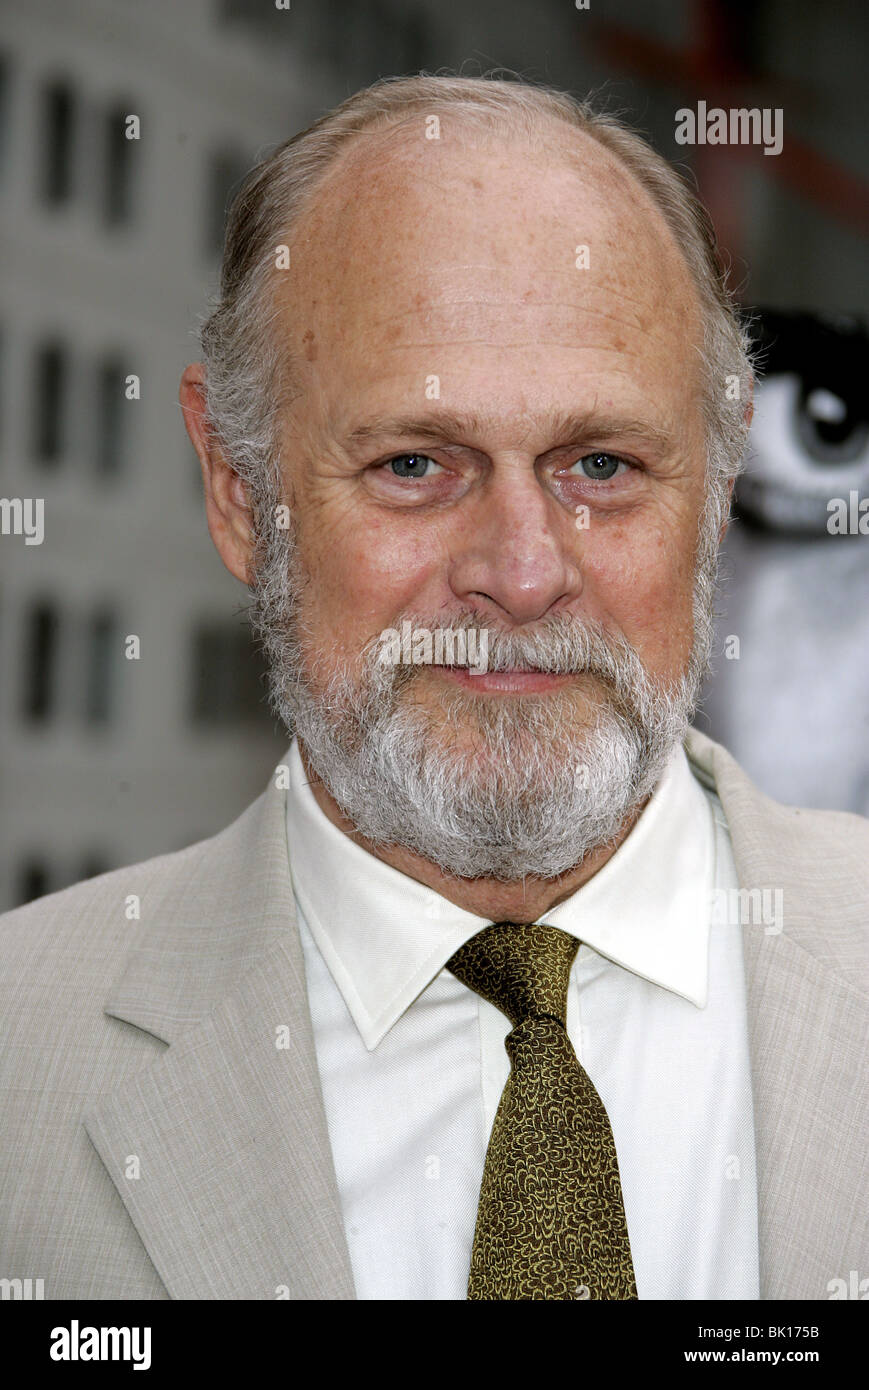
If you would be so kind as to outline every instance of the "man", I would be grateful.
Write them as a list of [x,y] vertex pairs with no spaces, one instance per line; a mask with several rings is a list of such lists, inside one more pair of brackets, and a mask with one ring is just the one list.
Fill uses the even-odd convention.
[[[230,213],[220,304],[203,330],[204,362],[186,369],[180,399],[202,465],[209,529],[227,567],[252,586],[277,709],[297,735],[271,785],[239,821],[212,840],[73,888],[9,915],[4,922],[6,1067],[2,1273],[45,1276],[46,1297],[373,1299],[826,1298],[861,1265],[861,1070],[867,1021],[860,958],[869,828],[859,817],[788,809],[763,798],[722,748],[687,727],[709,653],[716,556],[750,418],[750,363],[703,215],[681,181],[641,139],[559,93],[501,81],[421,77],[376,84],[279,149],[251,175]],[[141,902],[141,930],[131,945],[123,904]]]

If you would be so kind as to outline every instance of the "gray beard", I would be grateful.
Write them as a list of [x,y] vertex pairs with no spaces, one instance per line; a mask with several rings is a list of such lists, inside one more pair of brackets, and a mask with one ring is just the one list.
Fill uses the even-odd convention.
[[[585,677],[546,695],[484,696],[440,682],[439,701],[422,704],[414,699],[424,667],[380,663],[375,640],[361,653],[361,668],[334,667],[321,679],[324,662],[307,659],[302,599],[308,578],[301,572],[290,532],[274,532],[260,550],[254,587],[254,621],[268,658],[272,706],[290,732],[296,732],[311,767],[354,828],[375,847],[398,846],[423,857],[453,877],[515,882],[528,877],[556,879],[617,838],[624,824],[653,791],[692,717],[711,651],[717,548],[708,525],[703,528],[694,588],[694,642],[685,673],[671,685],[652,680],[631,644],[592,620],[556,614],[521,632],[501,633],[489,626],[489,670],[537,670]],[[445,616],[404,613],[398,618],[432,631],[445,625]],[[484,627],[479,615],[468,611],[447,617],[453,630]]]

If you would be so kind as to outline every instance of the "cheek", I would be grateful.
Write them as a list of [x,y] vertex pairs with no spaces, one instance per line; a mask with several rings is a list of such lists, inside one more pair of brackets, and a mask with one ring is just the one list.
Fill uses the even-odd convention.
[[309,545],[302,542],[302,558],[311,579],[307,592],[307,618],[322,636],[338,647],[358,648],[365,641],[393,624],[396,616],[401,610],[427,600],[442,550],[432,545],[433,538],[411,537],[406,527],[397,527],[382,518],[374,519],[362,510],[328,532],[316,527]]
[[650,669],[664,673],[687,658],[692,638],[693,550],[680,528],[676,533],[659,528],[650,522],[639,522],[621,529],[619,534],[600,535],[596,546],[590,544],[582,567],[586,597],[610,619],[639,652]]

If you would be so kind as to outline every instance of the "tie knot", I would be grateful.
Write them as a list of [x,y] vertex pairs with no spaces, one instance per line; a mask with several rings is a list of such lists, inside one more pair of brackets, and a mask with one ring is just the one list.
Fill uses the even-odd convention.
[[556,1017],[562,1024],[566,1024],[566,1003],[570,969],[579,946],[578,940],[557,928],[544,924],[501,922],[486,927],[467,942],[447,961],[447,968],[467,986],[493,1003],[517,1026],[527,1018],[543,1015]]

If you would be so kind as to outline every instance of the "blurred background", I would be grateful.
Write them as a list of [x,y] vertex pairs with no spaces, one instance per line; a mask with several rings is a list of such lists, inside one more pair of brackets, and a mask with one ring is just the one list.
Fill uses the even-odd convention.
[[[869,496],[866,412],[866,7],[861,0],[594,0],[583,10],[570,0],[295,0],[283,9],[270,0],[5,0],[0,7],[0,489],[3,499],[44,498],[44,542],[29,545],[8,504],[0,537],[0,910],[109,868],[180,847],[227,825],[261,789],[288,742],[268,713],[261,664],[246,632],[246,590],[225,573],[206,531],[198,468],[176,403],[180,370],[197,355],[195,329],[215,286],[228,195],[257,157],[377,76],[446,68],[474,75],[501,65],[581,95],[600,92],[676,164],[692,170],[710,210],[767,355],[750,469],[728,540],[715,666],[697,726],[726,743],[765,790],[783,800],[869,812],[869,539],[858,530],[830,535],[827,499]],[[710,106],[783,109],[782,154],[766,157],[761,146],[682,146],[674,140],[676,110]]]

